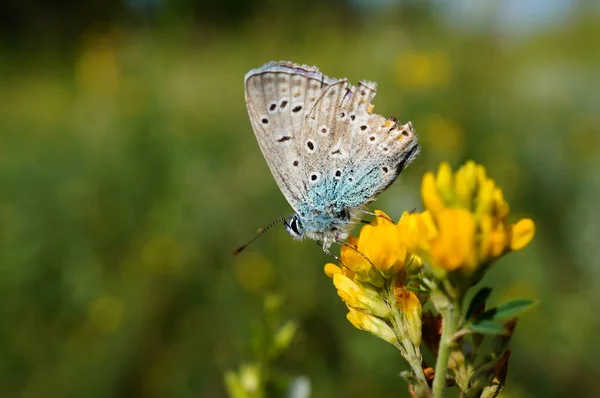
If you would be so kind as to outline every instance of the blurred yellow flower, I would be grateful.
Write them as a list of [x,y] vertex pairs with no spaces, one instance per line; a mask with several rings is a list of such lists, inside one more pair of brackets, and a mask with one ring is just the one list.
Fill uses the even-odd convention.
[[476,266],[477,261],[473,244],[475,237],[475,224],[473,214],[464,209],[456,208],[444,209],[438,213],[436,218],[438,230],[437,235],[430,243],[431,248],[429,254],[431,262],[436,265],[441,264],[446,269],[450,271],[461,267],[472,269]]
[[460,157],[465,147],[465,133],[462,127],[455,121],[438,114],[430,114],[415,122],[422,126],[421,135],[424,139],[423,144],[427,149],[445,157],[456,158]]
[[513,225],[508,224],[510,209],[500,188],[486,175],[485,168],[469,161],[454,174],[447,163],[441,164],[436,175],[428,172],[423,179],[421,192],[426,211],[420,214],[411,215],[405,222],[412,238],[409,243],[409,248],[413,249],[437,270],[452,271],[459,269],[469,273],[512,250],[518,250],[526,246],[531,240],[535,232],[535,225],[531,219],[523,219]]
[[88,307],[88,314],[91,324],[98,330],[104,333],[109,333],[117,331],[120,327],[123,321],[125,311],[123,302],[114,296],[104,295],[93,300]]
[[117,51],[114,35],[107,34],[88,37],[85,41],[83,50],[77,61],[76,69],[77,82],[81,89],[90,94],[102,97],[112,97],[120,90],[120,84],[121,70],[118,62]]
[[447,85],[451,77],[451,66],[449,58],[445,52],[437,50],[412,52],[401,55],[397,60],[397,82],[404,88],[416,91],[416,90],[436,88]]
[[237,257],[233,267],[233,274],[238,284],[245,290],[259,292],[265,289],[269,284],[273,277],[273,266],[267,259],[258,253],[254,252],[251,252],[247,254],[248,255]]

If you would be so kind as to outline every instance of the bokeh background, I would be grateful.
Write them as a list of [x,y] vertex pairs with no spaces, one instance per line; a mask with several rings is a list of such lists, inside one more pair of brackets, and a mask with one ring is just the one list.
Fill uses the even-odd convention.
[[420,209],[419,186],[422,175],[445,160],[456,167],[469,158],[485,164],[512,206],[513,218],[531,216],[539,228],[532,245],[499,261],[482,283],[495,287],[492,303],[519,296],[541,300],[539,306],[525,316],[516,331],[505,397],[591,397],[600,392],[600,209],[600,8],[594,0],[406,1],[317,0],[273,1],[110,0],[102,2],[3,0],[0,11],[0,397],[224,397],[223,372],[253,358],[252,341],[267,293],[282,296],[282,318],[298,321],[298,336],[276,364],[278,372],[310,379],[313,397],[407,397],[406,383],[397,374],[407,368],[393,347],[352,327],[345,319],[345,308],[321,267],[330,260],[313,242],[295,242],[277,227],[239,256],[232,256],[232,249],[253,236],[257,228],[290,211],[271,176],[253,135],[244,104],[243,75],[250,69],[279,58],[316,65],[329,76],[378,81],[377,113],[413,121],[422,142],[422,155],[374,205],[397,218],[404,209]]

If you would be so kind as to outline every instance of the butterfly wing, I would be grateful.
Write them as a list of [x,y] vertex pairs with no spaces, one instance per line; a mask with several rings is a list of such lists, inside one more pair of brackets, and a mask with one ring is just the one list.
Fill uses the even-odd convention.
[[245,81],[245,97],[249,115],[257,140],[269,167],[280,189],[292,207],[297,211],[300,204],[306,202],[308,193],[307,181],[310,177],[306,163],[318,149],[313,140],[307,145],[307,137],[310,133],[306,116],[329,86],[338,82],[325,76],[315,67],[304,66],[282,61],[269,63],[246,74]]
[[353,208],[374,200],[379,194],[393,183],[405,167],[414,159],[418,152],[418,145],[416,135],[410,122],[402,125],[394,118],[386,118],[373,112],[372,100],[376,94],[376,82],[360,81],[356,87],[351,86],[345,89],[345,94],[331,105],[323,101],[322,109],[317,118],[322,119],[329,113],[336,115],[331,122],[333,131],[331,145],[328,149],[327,159],[331,175],[334,182],[332,191],[344,207]]
[[349,84],[347,80],[330,78],[322,74],[317,68],[283,61],[270,63],[247,73],[245,80],[246,102],[254,131],[263,154],[280,189],[294,210],[303,214],[313,211],[322,212],[330,208],[335,209],[332,218],[343,209],[357,207],[371,201],[391,184],[418,152],[417,138],[411,124],[400,125],[394,117],[388,119],[372,112],[371,102],[376,93],[376,83],[361,80],[356,87]]
[[375,199],[377,195],[393,183],[402,171],[414,158],[418,152],[417,138],[411,123],[401,124],[394,118],[386,118],[372,112],[373,108],[371,102],[376,93],[376,82],[360,81],[356,87],[349,84],[346,79],[336,79],[324,78],[330,83],[319,90],[316,101],[308,112],[300,132],[298,150],[304,157],[307,174],[303,176],[304,180],[311,188],[308,192],[308,203],[311,208],[329,208],[336,212],[360,206]]

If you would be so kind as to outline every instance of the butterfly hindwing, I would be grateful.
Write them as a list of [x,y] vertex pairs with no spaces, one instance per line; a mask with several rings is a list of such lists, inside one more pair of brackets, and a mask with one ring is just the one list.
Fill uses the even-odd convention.
[[315,140],[319,151],[313,169],[317,171],[324,187],[309,192],[309,197],[314,202],[338,202],[343,207],[353,208],[372,201],[395,180],[403,169],[416,155],[418,148],[415,134],[411,124],[400,125],[395,118],[387,119],[380,115],[372,113],[373,106],[371,102],[377,92],[375,82],[360,81],[356,87],[350,86],[344,78],[328,87],[307,117],[310,127],[304,131],[306,140]]
[[338,183],[336,193],[344,202],[346,206],[351,207],[359,206],[375,199],[377,195],[394,182],[400,173],[418,152],[416,136],[411,124],[400,125],[395,118],[386,118],[372,112],[373,108],[371,102],[376,94],[376,86],[374,82],[360,81],[356,87],[352,87],[352,93],[342,107],[348,114],[345,124],[345,129],[349,142],[349,161],[344,164],[344,178]]

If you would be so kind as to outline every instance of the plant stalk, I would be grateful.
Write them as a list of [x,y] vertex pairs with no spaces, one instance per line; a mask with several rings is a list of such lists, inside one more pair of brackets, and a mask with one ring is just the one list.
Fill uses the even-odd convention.
[[443,392],[445,387],[450,353],[452,344],[451,339],[456,332],[458,316],[458,311],[456,307],[450,304],[446,311],[442,312],[442,330],[436,363],[434,380],[432,386],[434,398],[439,398],[443,397]]

